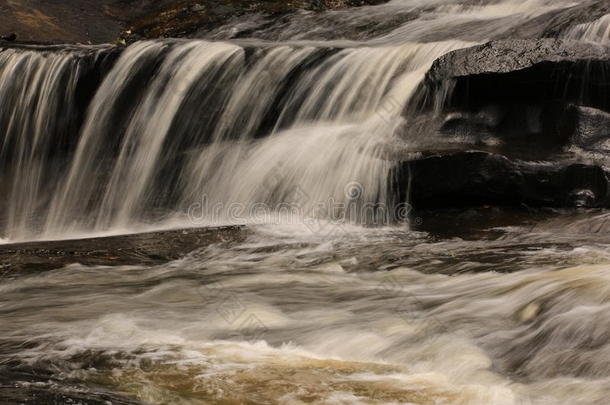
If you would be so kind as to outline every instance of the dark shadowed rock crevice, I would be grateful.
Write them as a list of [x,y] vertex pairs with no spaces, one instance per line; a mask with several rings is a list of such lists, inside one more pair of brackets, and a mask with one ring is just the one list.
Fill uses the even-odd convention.
[[557,207],[610,207],[608,180],[610,173],[595,165],[589,165],[573,162],[531,162],[511,160],[502,155],[479,151],[465,151],[430,156],[403,164],[398,170],[398,180],[410,176],[410,191],[411,201],[415,208],[426,209],[491,205],[508,206]]

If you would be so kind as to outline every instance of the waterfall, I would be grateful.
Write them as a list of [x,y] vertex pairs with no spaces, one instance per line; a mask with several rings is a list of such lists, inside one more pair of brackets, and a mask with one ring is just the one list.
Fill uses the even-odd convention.
[[[178,216],[188,225],[188,208],[204,199],[217,207],[212,220],[231,220],[230,207],[239,204],[247,211],[237,218],[246,222],[252,206],[263,204],[271,211],[286,202],[295,203],[301,216],[329,216],[319,210],[331,201],[345,212],[345,205],[390,204],[391,196],[387,179],[394,163],[382,156],[383,145],[392,141],[406,103],[434,59],[447,52],[468,44],[456,41],[423,44],[407,43],[397,46],[341,48],[301,45],[244,46],[222,42],[164,40],[139,42],[126,49],[105,77],[89,104],[82,127],[76,128],[78,143],[56,163],[49,158],[61,132],[53,127],[55,119],[69,119],[75,114],[61,109],[73,108],[80,55],[74,52],[3,52],[2,93],[14,98],[18,87],[21,92],[3,123],[19,122],[18,129],[8,130],[4,143],[16,142],[17,159],[11,166],[15,183],[9,193],[5,234],[9,239],[55,238],[78,233],[125,229]],[[365,219],[358,213],[339,213],[346,220]],[[30,65],[18,70],[19,63]],[[33,114],[34,120],[21,115]]]
[[0,226],[6,236],[19,238],[39,232],[39,221],[45,214],[52,190],[62,181],[60,157],[76,143],[72,134],[78,130],[79,116],[84,113],[83,104],[90,87],[96,87],[95,73],[107,61],[109,48],[103,47],[91,47],[72,51],[48,51],[7,49],[0,52],[0,132],[2,172],[0,179],[0,189],[6,197],[2,207],[5,214],[0,219]]
[[[137,42],[124,49],[110,47],[0,48],[0,130],[3,168],[0,187],[5,196],[0,224],[0,239],[25,240],[134,229],[141,225],[154,225],[171,219],[183,226],[202,226],[209,221],[247,222],[253,211],[262,207],[273,213],[287,204],[302,217],[338,218],[368,224],[380,219],[366,211],[372,206],[391,206],[396,193],[389,180],[395,164],[387,156],[388,145],[399,144],[398,129],[409,125],[403,112],[432,62],[447,52],[485,41],[494,33],[505,32],[551,10],[571,6],[571,1],[519,0],[468,5],[441,1],[430,2],[395,0],[385,5],[323,15],[322,24],[343,22],[358,25],[371,11],[379,18],[395,14],[420,13],[391,30],[359,42],[345,40],[276,42],[252,41],[165,40]],[[214,205],[214,212],[200,213],[194,222],[190,211],[203,203]],[[602,31],[603,19],[586,28],[583,38]],[[277,27],[289,33],[305,14],[296,14],[290,24]],[[235,203],[243,212],[235,216]],[[311,34],[324,31],[318,26]]]
[[[610,403],[610,128],[608,20],[606,0],[321,0],[316,12],[297,8],[315,1],[160,1],[103,0],[90,5],[113,14],[121,4],[152,12],[128,36],[129,46],[36,45],[0,40],[0,310],[0,403],[129,404],[326,404],[597,405]],[[57,0],[52,7],[10,0],[8,10],[32,11],[32,22],[48,19],[72,2]],[[169,38],[135,41],[149,26],[152,31],[202,28],[185,39]],[[83,1],[74,16],[83,22],[94,21]],[[287,4],[292,11],[267,15],[255,9],[284,10]]]

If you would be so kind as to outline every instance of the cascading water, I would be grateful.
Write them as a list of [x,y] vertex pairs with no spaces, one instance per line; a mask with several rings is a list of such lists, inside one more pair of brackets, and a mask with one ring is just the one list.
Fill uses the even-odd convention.
[[[77,146],[63,174],[43,192],[40,184],[21,177],[33,191],[26,194],[35,201],[26,206],[17,199],[9,198],[10,209],[22,222],[7,224],[6,233],[10,238],[53,237],[79,232],[127,229],[142,220],[154,220],[183,211],[206,196],[214,203],[268,204],[272,207],[283,202],[297,188],[306,195],[300,203],[303,212],[309,212],[329,198],[345,204],[344,185],[354,181],[362,186],[363,193],[357,197],[364,203],[387,202],[386,180],[392,164],[379,157],[378,148],[392,137],[404,106],[435,57],[467,44],[454,42],[340,49],[305,46],[268,46],[256,50],[231,44],[200,41],[139,42],[127,49],[102,83],[90,105]],[[279,179],[276,186],[264,188],[271,178]],[[61,54],[49,57],[76,59],[72,54]],[[143,77],[142,71],[150,72],[151,76]],[[46,116],[62,114],[49,111]],[[36,211],[33,206],[49,209]]]
[[610,43],[610,14],[608,14],[595,21],[588,23],[580,24],[570,29],[564,36],[569,39],[584,40],[606,44]]
[[2,164],[2,192],[9,197],[4,199],[2,227],[6,236],[31,235],[41,227],[34,225],[45,210],[44,203],[63,178],[54,173],[61,170],[61,155],[75,142],[73,134],[78,131],[78,116],[84,113],[82,104],[87,97],[80,81],[87,80],[95,87],[95,77],[90,74],[106,59],[107,48],[93,49],[75,52],[65,51],[51,52],[25,51],[10,49],[0,52],[0,98],[2,102],[0,113],[0,131],[2,138],[1,160]]
[[[0,125],[6,127],[3,151],[11,156],[6,173],[16,183],[7,191],[3,236],[13,240],[65,237],[72,234],[132,229],[142,223],[154,223],[166,218],[184,216],[192,205],[205,198],[215,204],[251,206],[261,202],[273,208],[298,192],[298,209],[307,215],[330,199],[340,204],[390,204],[392,195],[387,178],[393,165],[380,154],[384,144],[391,143],[408,100],[433,61],[444,53],[474,44],[450,39],[461,34],[464,22],[468,27],[468,40],[481,41],[550,10],[567,6],[569,2],[519,1],[466,7],[445,2],[422,5],[415,1],[395,1],[377,8],[384,15],[399,9],[422,13],[425,18],[412,20],[385,34],[361,43],[334,41],[306,44],[243,44],[201,41],[161,41],[137,43],[126,49],[94,94],[80,129],[60,121],[77,122],[71,109],[87,100],[73,100],[79,90],[74,86],[82,72],[80,50],[26,51],[9,49],[2,52],[2,91],[10,109],[2,114]],[[359,184],[358,200],[345,195],[345,184]],[[53,149],[67,142],[63,159],[55,156]],[[365,18],[357,10],[353,18]]]
[[[0,249],[0,267],[0,403],[36,403],[203,404],[230,403],[277,404],[603,405],[610,396],[610,355],[608,316],[610,285],[609,213],[602,210],[565,213],[531,209],[514,212],[493,207],[426,213],[424,227],[386,226],[389,222],[369,207],[393,206],[402,190],[394,190],[395,154],[410,153],[420,144],[442,142],[425,128],[419,90],[433,61],[449,52],[495,39],[501,39],[586,1],[558,0],[393,0],[383,5],[317,13],[299,12],[271,21],[254,14],[237,15],[229,24],[198,33],[197,38],[141,41],[126,47],[46,47],[17,45],[0,49],[0,190],[1,194],[0,240],[10,242]],[[560,38],[607,43],[607,17],[587,23],[578,22],[556,33]],[[68,241],[55,239],[171,228],[175,231]],[[602,113],[586,105],[586,113],[600,119],[589,126],[595,142]],[[215,228],[207,225],[248,222],[247,227]],[[429,99],[449,99],[447,87]]]

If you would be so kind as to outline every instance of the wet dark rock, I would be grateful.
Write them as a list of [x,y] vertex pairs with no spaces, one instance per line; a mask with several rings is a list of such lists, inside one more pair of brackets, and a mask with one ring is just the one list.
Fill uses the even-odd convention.
[[17,37],[18,36],[14,33],[11,34],[6,36],[4,36],[0,37],[1,40],[6,41],[13,42],[11,41],[16,41]]
[[[421,97],[429,107],[439,103],[448,107],[470,110],[476,110],[488,105],[525,104],[535,104],[548,103],[558,100],[564,103],[572,103],[610,111],[610,48],[606,46],[576,41],[549,39],[539,40],[515,40],[493,41],[486,44],[451,52],[436,60],[428,73],[420,91]],[[447,100],[437,100],[425,94],[450,94]]]
[[5,405],[40,404],[57,405],[72,404],[105,405],[111,404],[118,405],[135,405],[142,404],[142,402],[113,393],[102,387],[75,382],[73,383],[61,380],[57,380],[48,375],[31,371],[10,371],[0,368],[0,403]]
[[[468,142],[470,146],[476,146],[517,158],[533,160],[547,159],[554,160],[561,154],[578,152],[579,150],[604,153],[610,148],[610,114],[593,108],[573,105],[556,101],[539,104],[523,104],[491,105],[474,112],[468,111],[453,112],[437,115],[434,120],[438,127],[435,133],[438,137],[435,141],[440,144],[453,140]],[[434,128],[429,124],[429,128]]]
[[459,136],[463,134],[481,133],[490,132],[495,128],[497,128],[502,118],[500,114],[495,114],[489,110],[482,110],[474,114],[459,112],[449,114],[445,117],[440,130],[443,134],[448,135]]
[[590,207],[595,205],[596,196],[592,190],[588,189],[576,189],[569,193],[568,198],[567,204],[579,208]]
[[151,265],[163,263],[175,260],[195,250],[216,243],[241,241],[247,234],[241,226],[188,229],[86,239],[51,241],[40,241],[0,245],[0,279],[23,275],[27,273],[54,269],[77,263],[85,265],[105,265],[109,266],[146,264]]
[[[416,100],[405,113],[407,124],[401,134],[413,152],[419,153],[420,160],[407,156],[398,177],[411,178],[411,195],[416,208],[464,207],[481,205],[571,207],[609,207],[608,184],[610,161],[608,154],[610,123],[610,47],[572,41],[546,39],[497,41],[449,53],[435,61],[420,89]],[[408,180],[399,180],[405,190]]]
[[523,99],[523,104],[490,105],[474,111],[461,110],[422,115],[418,117],[409,117],[404,129],[399,131],[412,147],[411,151],[426,154],[477,149],[527,161],[558,161],[580,157],[595,160],[597,164],[610,168],[610,161],[606,153],[609,147],[610,114],[593,108],[571,105],[557,101],[540,104],[524,104],[528,101]]
[[417,219],[410,222],[412,230],[426,233],[435,238],[442,239],[460,238],[466,240],[494,240],[506,233],[509,228],[515,228],[530,229],[538,224],[544,223],[557,217],[566,218],[573,214],[565,210],[561,210],[545,208],[538,209],[517,207],[479,206],[466,209],[460,208],[450,208],[427,210],[416,210],[412,212],[412,216]]
[[572,143],[584,149],[594,151],[610,151],[610,113],[587,107],[577,106],[570,106],[568,114],[564,115],[564,120],[573,120],[571,138]]
[[480,151],[465,151],[428,156],[402,164],[398,170],[397,176],[399,189],[406,190],[407,180],[410,179],[410,192],[412,204],[417,209],[452,208],[489,205],[508,206],[557,207],[610,207],[609,184],[610,174],[599,166],[576,163],[538,162],[530,162],[511,159],[501,155]]

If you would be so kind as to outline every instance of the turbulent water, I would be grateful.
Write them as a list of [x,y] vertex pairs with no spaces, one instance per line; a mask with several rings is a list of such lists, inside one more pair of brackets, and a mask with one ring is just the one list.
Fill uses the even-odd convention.
[[[549,220],[531,229],[522,224],[486,231],[480,240],[463,233],[438,235],[408,230],[408,205],[400,213],[375,211],[396,204],[390,178],[395,165],[386,152],[409,142],[398,131],[408,125],[404,112],[428,68],[441,54],[505,36],[537,18],[580,2],[567,0],[459,1],[392,0],[389,4],[316,14],[300,13],[269,24],[244,16],[197,39],[142,41],[129,46],[119,55],[113,47],[6,48],[0,51],[0,190],[3,194],[0,233],[2,242],[57,239],[165,228],[248,222],[245,240],[213,244],[163,266],[71,266],[27,277],[6,277],[0,284],[0,363],[14,388],[41,389],[94,402],[110,392],[147,404],[245,403],[566,404],[605,404],[610,396],[610,349],[609,340],[610,256],[607,213],[598,212],[559,223]],[[607,16],[562,31],[563,38],[608,43],[609,25]],[[10,370],[29,370],[28,377],[8,375]]]
[[[608,220],[607,214],[581,224],[550,221],[533,230],[528,227],[497,230],[503,237],[476,241],[441,239],[399,229],[369,229],[341,228],[339,234],[329,232],[313,237],[306,227],[254,226],[244,242],[215,244],[164,266],[89,267],[76,264],[40,275],[6,281],[0,285],[0,310],[4,361],[42,373],[35,382],[17,378],[16,388],[39,387],[68,396],[98,399],[101,387],[151,403],[176,404],[204,403],[439,404],[604,404],[610,394],[608,309],[610,297],[610,242],[607,231],[595,233],[595,225]],[[57,380],[48,380],[44,370],[51,370]],[[79,380],[95,386],[81,386]]]

